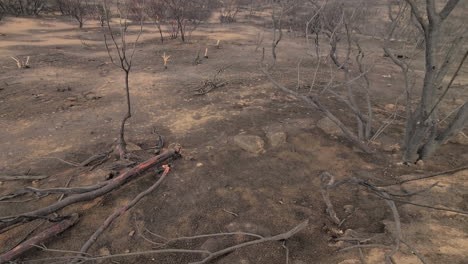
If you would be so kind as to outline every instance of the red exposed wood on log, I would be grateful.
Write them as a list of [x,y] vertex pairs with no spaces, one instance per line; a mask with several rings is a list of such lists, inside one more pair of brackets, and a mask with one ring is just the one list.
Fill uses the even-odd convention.
[[64,220],[31,238],[25,241],[4,254],[0,256],[0,263],[5,263],[11,261],[16,258],[33,248],[42,243],[43,243],[50,238],[59,234],[75,224],[78,220],[78,214],[73,214],[71,217]]

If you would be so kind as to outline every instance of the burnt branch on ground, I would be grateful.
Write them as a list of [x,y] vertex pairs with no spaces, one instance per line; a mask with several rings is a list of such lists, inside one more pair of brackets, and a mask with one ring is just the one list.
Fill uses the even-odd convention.
[[228,81],[224,81],[226,80],[220,78],[220,75],[226,71],[226,70],[232,66],[233,65],[226,65],[217,70],[217,72],[213,75],[211,79],[203,80],[202,84],[197,88],[195,90],[195,95],[204,95],[214,90],[222,87],[228,84]]
[[[45,218],[61,209],[62,209],[76,203],[93,200],[96,198],[106,194],[120,187],[130,180],[136,177],[148,169],[161,164],[161,163],[178,156],[178,150],[170,149],[157,156],[154,157],[142,163],[112,179],[106,182],[102,187],[96,188],[98,186],[92,186],[92,190],[86,192],[74,194],[63,199],[48,206],[17,215],[0,217],[0,233],[2,233],[9,227],[18,224],[29,222],[36,219]],[[64,189],[70,191],[69,187]]]

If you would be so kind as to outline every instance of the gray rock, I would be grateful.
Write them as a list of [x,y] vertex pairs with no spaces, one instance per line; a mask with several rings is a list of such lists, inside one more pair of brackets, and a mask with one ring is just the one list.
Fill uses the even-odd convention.
[[233,138],[234,143],[239,147],[244,150],[253,154],[258,154],[263,153],[265,152],[264,147],[264,143],[263,139],[258,136],[250,135],[238,135]]
[[323,118],[317,122],[317,127],[318,127],[327,134],[333,136],[342,136],[344,135],[341,129],[331,120],[327,117]]
[[316,127],[315,122],[316,121],[311,118],[299,118],[297,119],[288,120],[287,123],[287,124],[301,129],[313,129]]
[[263,128],[269,141],[270,145],[274,148],[282,145],[286,143],[286,134],[284,131],[284,126],[280,124],[274,124]]
[[268,132],[267,131],[266,135],[269,140],[270,145],[274,148],[275,148],[282,145],[286,143],[286,139],[287,137],[285,132],[279,131],[275,132],[272,131]]

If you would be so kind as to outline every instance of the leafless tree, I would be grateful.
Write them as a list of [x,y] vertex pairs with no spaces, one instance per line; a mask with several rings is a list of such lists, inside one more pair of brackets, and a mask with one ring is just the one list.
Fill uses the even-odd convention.
[[[295,91],[284,86],[273,80],[271,75],[266,73],[275,86],[303,100],[320,111],[343,131],[344,136],[365,152],[373,152],[368,145],[375,134],[373,128],[373,117],[369,89],[371,84],[367,75],[371,68],[369,60],[365,59],[365,50],[361,47],[358,36],[354,33],[358,24],[358,8],[353,8],[346,6],[340,1],[327,1],[318,6],[314,5],[309,9],[309,15],[304,17],[303,27],[306,37],[306,43],[309,49],[313,49],[308,40],[311,27],[316,36],[315,47],[315,52],[307,53],[316,59],[316,65],[310,75],[312,79],[307,91],[300,91],[301,87],[297,87]],[[346,106],[354,116],[356,123],[356,130],[352,129],[342,121],[348,117],[339,117],[331,112],[320,100],[325,95],[329,95],[338,100]],[[329,80],[324,85],[320,85],[318,80],[320,73],[324,69],[329,69]],[[342,73],[344,81],[339,81],[336,75]],[[318,43],[328,43],[328,46],[322,47]],[[325,57],[321,54],[327,52]],[[320,37],[324,41],[319,41]]]
[[[451,137],[462,130],[468,123],[468,102],[462,103],[451,122],[445,128],[439,128],[439,119],[438,114],[443,100],[461,69],[468,55],[468,51],[465,51],[463,32],[458,31],[455,27],[446,27],[447,21],[461,1],[457,0],[449,0],[444,3],[442,9],[438,10],[438,1],[432,0],[427,0],[422,3],[411,0],[403,0],[397,3],[397,10],[389,10],[389,16],[392,21],[384,46],[385,53],[394,63],[400,67],[405,79],[405,83],[407,107],[407,118],[404,142],[404,152],[403,159],[407,162],[413,162],[430,157],[437,149]],[[405,13],[409,11],[423,37],[424,59],[425,65],[421,91],[417,104],[413,105],[411,78],[412,65],[400,57],[395,51],[390,48],[390,40],[401,26],[401,21],[404,17]],[[457,66],[448,82],[444,85],[444,80],[454,66]],[[453,33],[448,37],[447,32]],[[439,89],[443,92],[438,95]]]
[[102,4],[94,4],[93,9],[94,7],[94,18],[98,20],[100,22],[100,26],[103,27],[105,26],[106,18],[106,12],[110,17],[111,11],[112,10],[104,10],[104,8]]
[[240,0],[220,0],[221,8],[221,13],[219,17],[221,23],[231,23],[236,22],[236,17],[238,13],[240,10],[240,6],[243,2]]
[[166,5],[160,0],[147,0],[145,6],[145,14],[154,22],[158,29],[159,30],[161,43],[164,43],[164,38],[162,28],[161,26],[163,22],[167,19],[166,14]]
[[[121,123],[119,135],[119,141],[118,145],[120,157],[122,159],[127,159],[125,135],[125,125],[127,120],[132,117],[131,110],[131,105],[129,81],[129,76],[132,68],[132,64],[137,44],[143,31],[143,13],[140,17],[140,27],[135,40],[131,45],[128,39],[128,18],[129,10],[123,5],[117,2],[116,7],[119,17],[119,31],[120,36],[116,36],[111,25],[111,20],[109,15],[106,11],[106,18],[105,16],[108,31],[104,36],[105,45],[110,59],[112,63],[123,71],[125,76],[125,91],[126,95],[127,111]],[[103,9],[108,11],[108,0],[103,0]],[[110,45],[107,34],[110,36]],[[113,52],[111,46],[115,48]],[[114,57],[118,57],[115,60]]]
[[94,1],[90,0],[57,0],[58,5],[61,11],[64,15],[69,16],[76,20],[79,24],[79,28],[83,27],[85,20],[91,17],[93,13],[96,13],[95,5]]
[[7,14],[16,16],[27,15],[38,15],[44,8],[46,4],[46,0],[0,0],[0,14]]
[[[208,18],[213,10],[214,5],[212,4],[213,0],[162,0],[164,4],[167,9],[168,16],[172,21],[172,27],[173,29],[177,28],[177,33],[178,31],[183,42],[185,42],[187,37],[198,27],[198,25]],[[177,37],[177,34],[173,34],[172,33],[173,37]]]
[[270,4],[271,9],[272,31],[273,35],[272,44],[272,56],[273,60],[272,65],[268,68],[272,69],[276,65],[277,57],[276,49],[283,37],[283,20],[287,13],[294,9],[294,8],[300,4],[300,1],[284,0],[280,0],[278,1],[271,1]]

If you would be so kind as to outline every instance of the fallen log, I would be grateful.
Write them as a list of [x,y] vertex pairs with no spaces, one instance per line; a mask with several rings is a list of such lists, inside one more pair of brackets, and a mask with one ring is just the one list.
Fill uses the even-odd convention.
[[0,233],[3,233],[7,227],[20,223],[28,222],[38,218],[44,218],[51,214],[72,204],[93,200],[96,198],[106,194],[121,186],[134,177],[141,174],[148,169],[168,160],[178,155],[178,150],[170,149],[140,164],[112,179],[107,182],[109,183],[98,189],[83,193],[81,193],[69,196],[48,206],[29,212],[17,215],[2,217],[0,219]]
[[73,214],[73,215],[47,229],[42,232],[23,242],[17,246],[5,253],[0,256],[0,263],[6,263],[13,260],[17,258],[26,252],[40,244],[64,231],[75,224],[78,220],[79,217],[78,214]]

